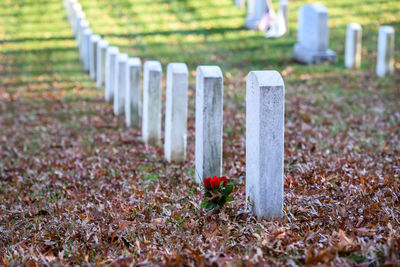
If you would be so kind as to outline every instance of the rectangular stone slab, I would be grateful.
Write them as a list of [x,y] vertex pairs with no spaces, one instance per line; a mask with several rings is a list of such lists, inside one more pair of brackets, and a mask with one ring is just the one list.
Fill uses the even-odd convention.
[[386,25],[380,27],[378,35],[378,50],[376,72],[377,76],[382,77],[388,74],[394,74],[394,58],[395,32],[393,27]]
[[186,160],[187,132],[188,84],[188,69],[185,63],[170,63],[167,67],[166,99],[165,131],[164,158],[169,162],[182,162]]
[[97,79],[96,78],[97,70],[96,72],[97,62],[97,50],[98,44],[100,40],[100,35],[95,34],[93,35],[92,35],[90,39],[89,50],[89,68],[90,78],[93,80]]
[[162,83],[162,69],[161,65],[159,61],[146,61],[144,65],[143,92],[143,106],[142,129],[142,137],[144,142],[148,145],[152,145],[157,146],[161,145],[161,99],[162,93],[161,89]]
[[283,210],[283,175],[284,153],[284,84],[281,75],[275,71],[253,71],[248,74],[246,85],[246,199],[247,205],[259,219],[262,218],[281,217]]
[[196,181],[201,184],[204,178],[215,176],[221,176],[222,172],[222,140],[223,118],[223,78],[221,69],[217,66],[198,66],[196,72],[196,102],[195,157],[195,173]]
[[141,61],[139,57],[128,58],[128,77],[126,89],[125,102],[125,116],[126,126],[129,127],[132,125],[139,128],[141,124],[142,99],[141,98]]
[[97,49],[97,59],[96,61],[97,65],[96,69],[97,73],[96,78],[96,85],[99,90],[104,84],[105,80],[106,66],[106,60],[107,50],[109,45],[107,40],[100,40]]
[[116,79],[115,82],[113,103],[114,105],[114,115],[119,115],[123,113],[124,112],[125,94],[127,82],[128,75],[127,71],[127,67],[128,55],[125,53],[121,53],[119,54],[118,54],[116,67],[115,74]]
[[90,64],[90,57],[89,53],[90,49],[90,39],[93,33],[91,29],[87,28],[89,29],[85,29],[83,35],[83,48],[82,53],[84,69],[85,72],[89,72]]
[[115,71],[116,64],[117,60],[117,56],[119,52],[118,48],[115,46],[109,46],[107,50],[106,61],[106,70],[105,91],[105,100],[106,102],[110,102],[113,98],[114,89]]
[[81,20],[79,27],[79,41],[78,46],[79,50],[79,54],[81,62],[83,63],[83,58],[84,40],[84,31],[89,28],[89,22],[86,20]]
[[345,67],[349,69],[356,69],[360,67],[361,61],[361,49],[362,33],[362,29],[360,24],[356,23],[351,23],[347,25],[346,34],[345,58]]

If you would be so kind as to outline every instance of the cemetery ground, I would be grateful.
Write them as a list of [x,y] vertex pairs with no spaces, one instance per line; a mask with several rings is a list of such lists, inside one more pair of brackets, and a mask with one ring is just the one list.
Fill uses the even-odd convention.
[[[292,60],[292,49],[296,40],[297,10],[304,1],[289,1],[289,34],[283,38],[266,40],[260,32],[247,31],[243,26],[245,13],[228,0],[154,0],[87,0],[82,3],[93,30],[131,56],[162,61],[164,74],[168,62],[184,62],[188,64],[190,76],[188,135],[188,160],[183,164],[169,164],[163,160],[163,147],[146,147],[140,140],[140,130],[125,128],[123,116],[114,117],[111,104],[103,101],[103,90],[99,91],[82,69],[61,0],[3,0],[0,4],[0,265],[51,263],[56,264],[127,264],[132,262],[139,265],[209,265],[213,264],[250,265],[257,262],[273,264],[302,265],[327,264],[338,265],[400,265],[400,71],[396,71],[392,77],[378,79],[375,74],[377,32],[379,25],[390,24],[400,33],[400,1],[374,0],[361,4],[356,1],[322,1],[330,10],[330,47],[339,54],[339,62],[331,65],[307,66],[298,64]],[[286,84],[285,125],[285,189],[283,218],[258,220],[245,210],[245,77],[249,70],[278,69]],[[235,199],[218,214],[210,214],[200,208],[202,190],[194,181],[194,113],[195,67],[204,64],[219,64],[224,74],[224,113],[223,174],[237,182],[233,195]],[[358,21],[363,27],[362,65],[360,70],[347,70],[342,67],[346,24]],[[396,38],[395,66],[400,69],[400,38]]]

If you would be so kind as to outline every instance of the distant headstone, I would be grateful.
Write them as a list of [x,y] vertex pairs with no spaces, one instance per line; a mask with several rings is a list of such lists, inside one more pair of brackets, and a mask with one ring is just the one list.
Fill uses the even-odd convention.
[[298,22],[298,43],[295,44],[294,49],[294,56],[296,60],[308,64],[319,64],[327,61],[331,62],[336,61],[336,53],[328,48],[329,44],[328,10],[325,6],[319,3],[315,3],[313,4],[307,4],[301,7],[299,11]]
[[105,101],[108,102],[112,100],[113,98],[114,88],[115,74],[115,68],[117,64],[117,58],[119,51],[117,47],[113,46],[109,46],[107,50],[106,60],[106,64],[105,95]]
[[75,26],[76,21],[76,17],[78,13],[82,12],[82,7],[80,3],[74,3],[72,7],[72,11],[70,19],[70,25],[74,33],[76,33],[75,32],[76,24]]
[[235,5],[241,8],[243,8],[245,3],[245,0],[235,0]]
[[202,183],[204,178],[215,176],[221,176],[222,172],[222,141],[223,119],[223,76],[221,70],[218,66],[198,66],[196,72],[196,95],[195,150],[195,174],[197,183]]
[[127,67],[128,55],[125,53],[120,53],[117,58],[116,74],[115,77],[116,77],[114,91],[114,96],[113,100],[114,102],[114,115],[119,115],[123,113],[124,112],[125,94],[127,82]]
[[170,63],[167,67],[166,98],[165,136],[164,153],[165,159],[169,162],[181,162],[185,161],[186,157],[187,131],[187,120],[188,98],[188,69],[185,63]]
[[385,25],[380,27],[378,35],[378,51],[377,60],[376,73],[378,77],[383,77],[387,74],[394,74],[394,56],[395,32],[393,27]]
[[89,68],[90,78],[95,81],[97,70],[96,71],[97,66],[97,52],[98,44],[101,38],[100,39],[100,35],[96,34],[95,34],[90,37],[89,52]]
[[125,114],[126,126],[129,127],[132,125],[139,128],[141,124],[141,90],[141,62],[140,58],[134,57],[136,58],[128,58],[128,76],[126,89],[125,102]]
[[247,77],[246,90],[246,201],[248,206],[258,218],[262,218],[281,217],[283,210],[283,175],[284,153],[284,84],[281,75],[275,71],[251,71]]
[[83,55],[84,45],[84,31],[89,28],[89,22],[86,20],[81,20],[79,28],[79,44],[78,42],[79,53],[80,59],[82,63],[84,62],[83,59],[84,59]]
[[161,65],[159,61],[147,61],[144,65],[143,92],[143,106],[142,129],[142,136],[143,140],[146,144],[155,145],[157,146],[161,144],[161,99],[162,91],[161,93],[162,79],[162,69]]
[[84,70],[85,72],[89,72],[90,64],[90,54],[89,56],[90,48],[90,39],[93,33],[91,29],[85,29],[85,30],[83,34],[83,52],[82,50],[83,56]]
[[73,30],[75,35],[75,39],[78,46],[79,48],[80,38],[80,25],[81,21],[85,19],[86,16],[84,12],[80,11],[82,12],[78,12],[75,17],[75,28]]
[[249,29],[257,29],[257,27],[259,23],[263,17],[266,11],[267,6],[266,4],[266,0],[247,0],[247,10],[246,23],[246,27]]
[[349,69],[358,68],[360,67],[361,61],[361,49],[362,33],[362,29],[360,24],[356,23],[351,23],[347,25],[346,34],[345,60],[345,67]]
[[108,41],[104,40],[100,40],[98,44],[97,51],[97,57],[96,64],[97,62],[96,72],[97,70],[96,79],[97,83],[96,84],[98,89],[100,89],[104,83],[105,82],[106,66],[106,58],[108,46],[109,46]]

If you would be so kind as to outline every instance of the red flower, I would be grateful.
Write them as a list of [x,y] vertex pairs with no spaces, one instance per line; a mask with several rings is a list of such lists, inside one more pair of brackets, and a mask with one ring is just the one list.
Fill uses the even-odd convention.
[[206,189],[211,189],[211,183],[210,185],[211,178],[212,177],[208,178],[204,178],[204,185]]

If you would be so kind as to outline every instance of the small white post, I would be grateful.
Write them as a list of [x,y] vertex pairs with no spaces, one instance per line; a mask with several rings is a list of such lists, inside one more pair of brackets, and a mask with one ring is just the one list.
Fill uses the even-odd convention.
[[114,115],[119,115],[123,113],[124,111],[125,94],[127,82],[127,65],[128,55],[125,53],[120,53],[117,58],[117,62],[115,70],[115,78],[116,78],[115,82],[113,103],[114,105]]
[[115,69],[117,61],[117,56],[119,52],[118,48],[114,46],[109,46],[107,50],[106,60],[106,64],[105,95],[105,100],[106,102],[110,102],[113,98],[114,87],[115,73]]
[[393,27],[386,25],[380,27],[378,35],[378,51],[377,60],[376,73],[378,77],[383,77],[387,74],[392,75],[394,72],[394,56],[395,32]]
[[85,72],[89,72],[90,62],[89,63],[90,57],[89,53],[90,49],[90,39],[93,33],[91,29],[88,28],[87,30],[86,28],[83,34],[83,56],[84,70]]
[[143,92],[143,106],[142,129],[142,136],[143,140],[146,144],[158,146],[161,145],[161,103],[162,69],[161,65],[159,61],[147,61],[144,65]]
[[90,37],[89,54],[89,68],[90,78],[93,80],[95,80],[97,71],[96,72],[97,62],[97,50],[98,44],[100,40],[100,35],[96,34]]
[[281,217],[283,210],[283,175],[284,153],[284,83],[280,74],[275,71],[253,71],[248,74],[246,85],[246,201],[248,205],[258,218],[262,218]]
[[125,102],[125,112],[126,126],[131,127],[132,123],[135,127],[139,128],[141,123],[141,88],[140,84],[141,80],[141,62],[140,58],[137,57],[133,58],[128,58],[128,76],[126,89]]
[[215,176],[221,176],[222,172],[222,142],[223,120],[223,77],[221,69],[217,66],[198,66],[196,72],[196,96],[195,149],[195,174],[197,183],[202,183],[204,178]]
[[356,23],[351,23],[347,25],[346,34],[345,60],[345,67],[349,69],[353,69],[353,68],[357,69],[360,67],[361,61],[361,49],[362,33],[362,29],[360,24]]
[[106,67],[106,58],[108,46],[109,46],[108,41],[104,40],[100,40],[98,44],[97,51],[97,62],[96,72],[97,70],[96,79],[97,83],[96,84],[98,89],[100,89],[104,83],[105,79]]
[[188,88],[188,69],[185,63],[170,63],[167,67],[166,99],[165,136],[164,153],[165,159],[169,162],[182,162],[186,160],[187,125]]

